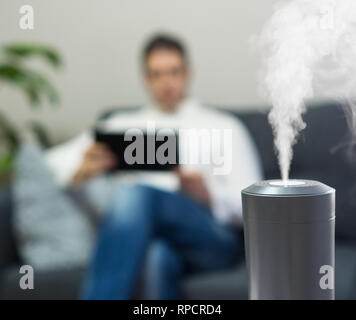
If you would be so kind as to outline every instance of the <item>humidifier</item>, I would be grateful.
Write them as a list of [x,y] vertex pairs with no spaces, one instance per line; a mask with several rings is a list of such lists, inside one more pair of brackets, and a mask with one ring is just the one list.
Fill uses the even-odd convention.
[[290,180],[286,183],[279,180],[269,180],[260,182],[252,185],[242,191],[244,228],[250,299],[334,299],[334,285],[333,281],[334,259],[335,200],[335,190],[326,185],[316,181],[304,180]]

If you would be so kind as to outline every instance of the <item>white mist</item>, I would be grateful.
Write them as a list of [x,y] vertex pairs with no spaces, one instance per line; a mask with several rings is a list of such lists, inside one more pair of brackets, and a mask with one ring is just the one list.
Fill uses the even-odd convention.
[[274,142],[278,158],[282,179],[287,184],[293,152],[292,148],[300,132],[306,125],[302,118],[306,100],[313,98],[316,92],[328,98],[340,99],[348,102],[349,118],[349,124],[354,130],[356,126],[356,108],[352,100],[352,94],[355,88],[356,72],[356,0],[290,0],[288,1],[280,1],[275,7],[274,13],[266,24],[260,36],[259,42],[264,64],[263,77],[262,81],[265,92],[272,106],[269,116],[269,120],[272,126],[274,135]]

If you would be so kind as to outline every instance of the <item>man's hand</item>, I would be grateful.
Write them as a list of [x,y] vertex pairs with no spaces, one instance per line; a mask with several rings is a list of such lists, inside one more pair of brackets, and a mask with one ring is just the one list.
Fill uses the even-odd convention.
[[115,157],[105,145],[98,143],[93,143],[88,149],[85,153],[80,168],[74,176],[72,180],[73,184],[77,184],[86,180],[94,177],[102,173],[107,170],[112,169],[116,165],[117,161]]
[[174,170],[180,181],[180,185],[182,190],[194,199],[203,204],[210,207],[211,201],[210,193],[207,188],[204,180],[202,176],[199,172],[185,172],[179,169]]

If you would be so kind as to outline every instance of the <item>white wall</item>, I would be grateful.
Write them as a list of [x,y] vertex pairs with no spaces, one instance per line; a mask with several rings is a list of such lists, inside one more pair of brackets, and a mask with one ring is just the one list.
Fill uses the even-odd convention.
[[[171,31],[181,36],[189,45],[194,67],[194,80],[192,92],[202,101],[220,105],[234,105],[241,108],[265,104],[257,94],[257,81],[258,59],[251,51],[249,44],[251,36],[259,32],[264,22],[272,11],[273,0],[251,0],[247,1],[229,0],[0,0],[0,43],[17,40],[38,41],[56,46],[61,52],[65,60],[65,67],[56,73],[49,72],[61,95],[61,104],[57,109],[46,105],[39,111],[30,113],[23,96],[7,87],[0,88],[0,108],[7,111],[13,120],[21,124],[30,117],[44,120],[57,140],[69,137],[91,124],[100,109],[112,105],[135,105],[145,102],[147,98],[141,81],[138,61],[141,47],[145,38],[155,31]],[[19,6],[30,3],[35,9],[35,28],[31,31],[18,28],[19,14]]]

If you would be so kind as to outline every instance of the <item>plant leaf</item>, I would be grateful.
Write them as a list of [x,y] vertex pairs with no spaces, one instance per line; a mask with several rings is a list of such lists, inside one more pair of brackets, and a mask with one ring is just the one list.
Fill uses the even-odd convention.
[[26,73],[28,78],[36,89],[38,93],[46,95],[48,99],[51,104],[57,104],[59,101],[59,95],[58,95],[56,90],[48,80],[43,76],[41,74],[34,71],[27,70]]
[[41,146],[45,148],[49,148],[52,144],[50,139],[49,134],[47,130],[44,125],[43,125],[37,121],[30,121],[28,124],[29,128],[30,128],[37,139]]
[[31,104],[37,107],[41,101],[41,95],[44,94],[48,97],[49,101],[53,104],[59,102],[59,97],[56,91],[49,81],[45,79],[42,75],[36,72],[29,70],[23,68],[17,65],[9,64],[2,64],[0,67],[0,80],[4,81],[23,90],[26,94]]
[[0,67],[0,80],[8,83],[24,91],[32,105],[38,105],[40,101],[40,95],[35,86],[28,77],[28,76],[24,69],[16,65],[8,64],[2,64]]
[[12,154],[6,154],[8,155],[1,156],[0,159],[0,177],[4,175],[6,173],[11,169],[14,158]]
[[4,113],[0,111],[0,131],[10,150],[13,151],[18,147],[20,143],[20,139],[18,134],[17,131],[14,126],[7,118],[4,114]]
[[11,59],[20,59],[30,57],[39,57],[44,59],[51,65],[56,68],[62,65],[62,61],[60,56],[58,52],[54,49],[48,46],[32,43],[16,43],[12,44],[8,44],[3,47],[3,52]]

